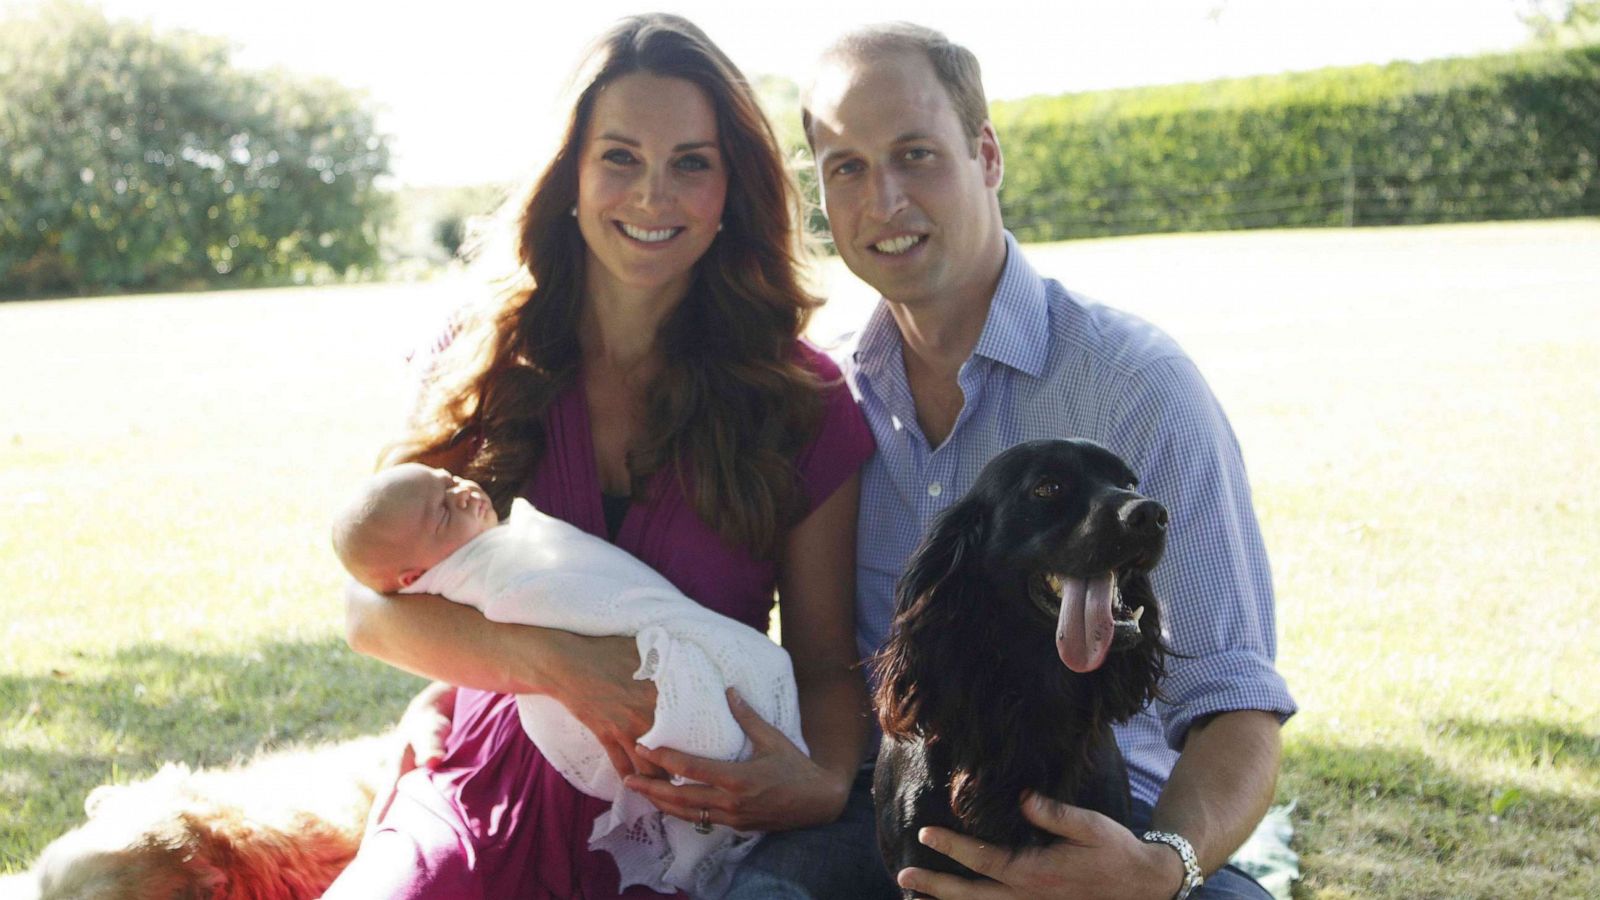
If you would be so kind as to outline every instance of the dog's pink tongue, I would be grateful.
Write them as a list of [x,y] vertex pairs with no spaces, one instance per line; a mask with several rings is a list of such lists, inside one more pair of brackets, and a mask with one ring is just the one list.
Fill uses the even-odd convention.
[[1065,665],[1074,672],[1085,673],[1093,671],[1102,665],[1108,653],[1114,633],[1112,617],[1112,577],[1109,573],[1091,581],[1080,579],[1066,579],[1063,586],[1056,641],[1059,655]]

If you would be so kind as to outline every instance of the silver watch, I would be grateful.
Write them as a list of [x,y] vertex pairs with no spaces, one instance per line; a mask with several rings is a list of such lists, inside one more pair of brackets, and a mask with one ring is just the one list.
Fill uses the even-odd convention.
[[1144,833],[1140,839],[1148,843],[1161,843],[1169,846],[1178,853],[1184,868],[1184,877],[1173,900],[1185,900],[1204,882],[1195,852],[1189,841],[1176,833],[1153,830]]

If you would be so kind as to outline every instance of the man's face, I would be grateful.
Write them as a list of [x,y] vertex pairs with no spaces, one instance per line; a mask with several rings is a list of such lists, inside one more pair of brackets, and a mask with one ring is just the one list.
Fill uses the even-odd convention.
[[947,91],[921,53],[899,53],[868,61],[847,59],[826,61],[811,90],[812,137],[824,202],[837,251],[852,271],[891,301],[907,305],[961,301],[976,293],[986,300],[1004,253],[996,197],[1003,169],[999,145],[987,122],[976,138],[966,134]]

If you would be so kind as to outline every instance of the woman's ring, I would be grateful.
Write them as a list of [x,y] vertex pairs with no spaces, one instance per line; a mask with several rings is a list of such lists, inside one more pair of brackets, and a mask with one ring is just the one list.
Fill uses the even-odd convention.
[[700,834],[709,834],[713,831],[711,826],[709,808],[703,807],[701,811],[697,822],[695,826],[695,831]]

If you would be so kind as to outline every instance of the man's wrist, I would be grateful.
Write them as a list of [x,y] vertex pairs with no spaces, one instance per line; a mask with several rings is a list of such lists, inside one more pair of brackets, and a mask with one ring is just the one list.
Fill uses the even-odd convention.
[[1171,848],[1159,843],[1144,842],[1143,846],[1146,854],[1146,873],[1139,896],[1151,900],[1171,900],[1182,887],[1185,877],[1185,871],[1180,858]]
[[1175,870],[1169,864],[1165,871],[1178,873],[1179,879],[1175,891],[1169,895],[1174,900],[1186,900],[1204,881],[1198,862],[1198,858],[1190,842],[1177,833],[1152,830],[1141,835],[1141,840],[1148,844],[1165,846],[1171,853],[1165,853],[1166,858],[1173,860],[1178,864]]

